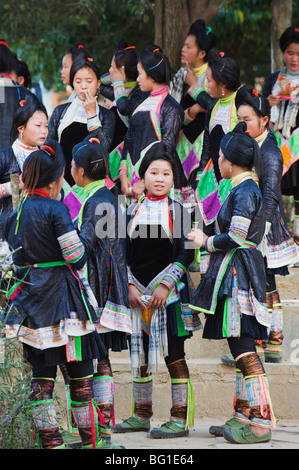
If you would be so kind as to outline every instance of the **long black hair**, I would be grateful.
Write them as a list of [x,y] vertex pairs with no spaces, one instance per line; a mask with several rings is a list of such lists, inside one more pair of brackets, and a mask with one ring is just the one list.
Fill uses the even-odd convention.
[[87,177],[91,180],[95,181],[103,179],[107,176],[109,168],[109,156],[108,152],[105,147],[101,144],[99,140],[95,138],[90,138],[92,139],[82,141],[74,147],[72,151],[72,157],[77,167],[83,168]]
[[32,152],[25,160],[23,167],[22,179],[25,187],[29,192],[34,191],[35,188],[41,188],[49,184],[58,180],[62,175],[65,163],[63,152],[59,143],[54,140],[50,140],[40,149]]
[[22,104],[15,113],[11,127],[10,138],[12,144],[18,136],[19,133],[17,129],[21,126],[26,126],[28,121],[36,111],[42,111],[48,119],[48,114],[46,109],[44,105],[40,103],[37,97],[34,94],[28,95]]
[[16,69],[16,59],[14,54],[10,49],[8,45],[4,39],[0,39],[0,73],[10,73]]
[[270,117],[270,106],[268,101],[265,97],[261,95],[250,85],[244,85],[237,91],[235,102],[237,110],[241,105],[246,105],[250,106],[258,117]]
[[140,179],[143,179],[146,172],[151,163],[157,160],[163,160],[167,161],[170,165],[174,173],[174,169],[173,162],[169,156],[167,151],[167,147],[165,143],[166,142],[161,141],[159,142],[155,142],[149,149],[146,153],[140,165],[139,170],[139,175]]
[[71,67],[70,72],[70,84],[73,88],[73,84],[74,78],[76,73],[83,68],[90,68],[95,74],[98,80],[99,78],[100,80],[100,72],[92,57],[90,57],[84,54],[79,54],[76,58]]
[[118,69],[124,66],[125,70],[126,77],[132,81],[136,81],[138,74],[137,66],[139,57],[137,52],[135,46],[130,46],[126,39],[123,38],[119,40],[114,56],[115,64]]
[[216,47],[216,38],[212,32],[212,30],[210,27],[206,27],[206,23],[203,19],[199,19],[192,23],[187,36],[191,35],[195,37],[197,45],[200,51],[205,51],[206,53],[204,57],[204,61],[207,62],[208,60],[208,55],[211,50]]
[[240,68],[237,62],[232,58],[227,56],[222,52],[212,49],[209,54],[208,59],[209,66],[212,73],[212,77],[218,85],[221,84],[225,85],[228,90],[232,91],[236,91],[240,86]]
[[169,84],[173,75],[173,71],[168,58],[162,51],[159,47],[160,46],[152,45],[146,47],[143,51],[140,56],[140,61],[145,72],[150,77],[156,82],[160,84]]

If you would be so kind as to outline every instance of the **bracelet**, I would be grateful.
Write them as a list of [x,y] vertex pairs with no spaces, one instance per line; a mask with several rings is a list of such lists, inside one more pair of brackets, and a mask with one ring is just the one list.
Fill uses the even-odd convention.
[[96,115],[93,116],[86,119],[89,120],[96,118],[94,117],[97,117],[97,115]]

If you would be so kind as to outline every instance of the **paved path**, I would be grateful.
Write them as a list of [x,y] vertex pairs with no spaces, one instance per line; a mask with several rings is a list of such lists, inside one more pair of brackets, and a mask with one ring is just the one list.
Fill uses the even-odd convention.
[[[221,424],[209,421],[196,421],[194,428],[190,429],[189,437],[185,438],[161,439],[154,439],[147,437],[147,433],[112,434],[112,442],[117,445],[125,445],[126,449],[145,449],[154,450],[156,455],[160,453],[162,455],[168,450],[180,450],[180,454],[184,454],[183,450],[195,451],[199,449],[260,449],[299,449],[299,422],[290,422],[284,423],[283,421],[276,423],[276,428],[272,433],[272,439],[268,443],[254,444],[249,445],[231,444],[222,437],[214,437],[208,433],[210,425]],[[163,423],[153,421],[152,428]]]

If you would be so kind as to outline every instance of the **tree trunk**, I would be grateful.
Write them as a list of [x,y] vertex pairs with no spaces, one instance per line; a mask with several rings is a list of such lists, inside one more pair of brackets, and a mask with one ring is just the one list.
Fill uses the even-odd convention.
[[167,55],[173,68],[178,69],[180,66],[180,53],[183,42],[188,32],[190,25],[196,20],[200,18],[204,19],[207,25],[218,12],[218,5],[221,0],[211,3],[210,0],[155,0],[155,43],[162,48],[163,52]]
[[272,0],[271,3],[272,18],[271,33],[271,71],[272,73],[281,69],[283,65],[283,56],[280,49],[279,44],[279,39],[284,30],[291,25],[292,19],[292,0]]
[[177,69],[180,65],[180,55],[182,31],[182,11],[185,0],[155,0],[155,42],[163,51],[168,58],[173,68]]

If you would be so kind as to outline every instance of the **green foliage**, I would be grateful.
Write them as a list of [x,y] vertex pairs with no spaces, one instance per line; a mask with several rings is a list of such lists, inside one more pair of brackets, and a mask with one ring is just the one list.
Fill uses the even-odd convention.
[[[154,41],[154,0],[64,0],[50,0],[43,2],[36,0],[2,0],[0,4],[1,36],[8,42],[10,46],[28,65],[35,83],[41,77],[47,88],[64,89],[60,79],[61,60],[66,50],[78,41],[86,47],[100,68],[101,73],[105,73],[109,68],[112,57],[119,39],[124,37],[139,50]],[[237,60],[242,70],[242,80],[253,83],[254,77],[267,75],[270,71],[270,58],[271,2],[262,0],[209,0],[220,5],[219,14],[212,20],[211,25],[218,39],[218,47]],[[299,3],[293,0],[293,12],[294,24],[298,24],[299,14]]]
[[1,356],[4,361],[0,363],[0,401],[1,405],[0,416],[0,423],[5,420],[5,425],[0,426],[0,437],[2,441],[0,447],[7,449],[24,449],[33,448],[34,444],[32,436],[32,416],[29,398],[30,392],[31,369],[22,356],[20,344],[18,340],[10,340],[1,338],[1,345],[4,345],[4,352]]
[[66,51],[76,42],[82,43],[88,50],[99,66],[102,73],[108,71],[118,40],[124,36],[130,43],[140,49],[152,42],[154,37],[153,2],[146,0],[66,0],[62,2],[58,0],[50,0],[46,2],[36,0],[2,1],[0,5],[0,13],[2,28],[1,36],[8,42],[11,49],[15,51],[28,65],[34,81],[42,78],[46,87],[56,89],[63,88],[60,79],[61,60]]
[[[239,63],[241,70],[241,78],[243,82],[254,84],[255,77],[264,77],[271,72],[271,26],[272,18],[270,1],[258,0],[232,0],[224,2],[221,7],[217,16],[212,20],[211,24],[214,34],[218,37],[217,45],[218,49],[225,51],[226,54],[234,58]],[[294,23],[298,23],[299,9],[298,2],[293,1],[293,17]]]

